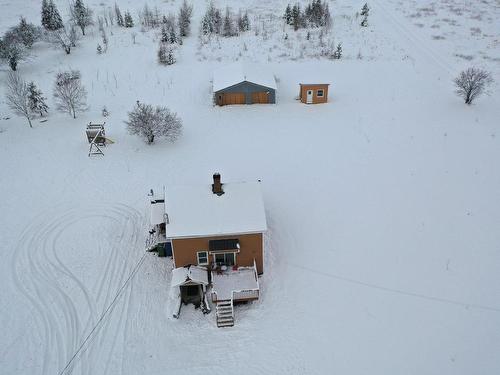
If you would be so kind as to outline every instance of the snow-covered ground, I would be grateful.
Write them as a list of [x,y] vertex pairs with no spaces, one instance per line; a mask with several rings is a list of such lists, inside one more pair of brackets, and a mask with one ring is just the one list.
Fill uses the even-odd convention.
[[[498,374],[500,370],[500,173],[500,88],[498,1],[399,2],[395,0],[373,0],[369,28],[359,29],[355,14],[363,4],[339,0],[330,3],[334,19],[335,42],[342,41],[347,58],[335,62],[316,57],[312,47],[301,55],[293,30],[284,41],[281,26],[269,26],[267,40],[253,33],[200,46],[196,34],[206,1],[195,2],[194,36],[185,40],[175,65],[163,68],[156,63],[157,35],[139,30],[109,29],[109,52],[97,56],[98,31],[94,29],[69,56],[43,43],[37,44],[32,58],[18,68],[25,77],[35,81],[49,98],[55,72],[69,67],[81,70],[91,109],[74,120],[52,109],[47,123],[34,122],[34,130],[8,110],[3,95],[7,66],[1,66],[0,133],[0,329],[0,369],[2,374],[58,374],[85,343],[71,366],[74,374],[200,374],[204,373],[285,374]],[[226,182],[261,179],[269,229],[266,240],[266,260],[259,301],[236,309],[236,325],[229,329],[217,329],[214,316],[184,307],[179,321],[167,314],[171,263],[143,251],[147,192],[164,184],[206,184],[217,170]],[[236,58],[265,63],[278,79],[277,105],[212,107],[210,77],[215,68]],[[127,133],[123,122],[136,101],[167,105],[184,119],[184,135],[176,144],[159,141],[152,147]],[[496,81],[490,94],[467,107],[453,94],[452,77],[471,62],[491,70]],[[297,100],[298,76],[312,73],[332,83],[328,105],[302,106]],[[84,127],[90,121],[99,121],[104,104],[110,111],[105,132],[115,143],[106,148],[104,157],[88,158]],[[39,23],[39,1],[1,0],[0,5],[0,31],[12,26],[20,15]],[[256,14],[281,15],[287,1],[218,1]],[[119,1],[121,8],[137,11],[143,2]],[[179,1],[157,2],[161,10],[177,9]],[[90,2],[96,12],[114,1]],[[64,13],[66,1],[56,1]],[[136,44],[132,44],[131,32],[137,32]],[[99,321],[114,300],[113,308]]]

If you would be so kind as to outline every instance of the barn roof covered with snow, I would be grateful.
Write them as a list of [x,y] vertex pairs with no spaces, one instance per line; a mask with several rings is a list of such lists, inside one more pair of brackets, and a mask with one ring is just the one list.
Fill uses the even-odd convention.
[[275,77],[272,73],[263,67],[255,64],[235,63],[220,68],[214,71],[213,80],[213,91],[216,92],[244,82],[248,82],[276,90],[277,88]]
[[166,234],[168,238],[187,238],[249,233],[261,233],[267,230],[266,218],[261,190],[260,181],[255,182],[221,183],[222,194],[216,194],[213,190],[213,185],[208,184],[188,186],[167,186],[165,193],[165,203],[168,220],[166,226]]

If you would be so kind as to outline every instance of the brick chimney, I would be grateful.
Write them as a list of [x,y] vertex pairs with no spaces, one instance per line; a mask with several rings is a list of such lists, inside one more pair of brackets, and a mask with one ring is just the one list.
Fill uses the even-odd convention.
[[217,195],[220,196],[223,194],[224,194],[223,187],[222,189],[221,177],[219,173],[214,173],[213,176],[212,192]]

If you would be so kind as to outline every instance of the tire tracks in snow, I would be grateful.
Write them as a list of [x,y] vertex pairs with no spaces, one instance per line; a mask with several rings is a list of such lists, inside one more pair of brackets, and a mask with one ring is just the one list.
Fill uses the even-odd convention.
[[[373,3],[377,5],[381,12],[389,22],[393,25],[397,35],[406,39],[423,53],[429,59],[434,61],[440,68],[448,73],[451,78],[455,75],[450,64],[444,60],[441,56],[428,46],[428,44],[424,41],[414,32],[405,25],[400,22],[391,10],[390,10],[378,0],[373,0]],[[403,49],[407,50],[407,45],[403,44]]]
[[[22,233],[12,259],[12,277],[15,286],[33,307],[35,314],[35,326],[42,341],[42,355],[41,362],[42,375],[51,374],[61,369],[81,344],[82,338],[97,321],[101,312],[106,310],[110,300],[114,296],[137,259],[138,249],[142,249],[140,234],[142,230],[142,216],[136,209],[120,204],[110,205],[104,204],[78,209],[59,206],[38,216]],[[74,262],[65,263],[62,256],[63,251],[74,251],[64,240],[64,235],[71,227],[80,225],[87,220],[91,220],[105,227],[110,222],[120,230],[118,240],[113,232],[105,237],[111,245],[109,252],[101,255],[106,257],[104,272],[95,272],[100,278],[96,293],[92,293],[91,288],[73,272]],[[95,348],[91,347],[81,354],[80,374],[85,375],[95,373],[94,366],[99,364],[102,351],[96,352]],[[118,324],[111,327],[117,330],[111,333],[113,337],[113,344],[107,358],[111,357],[125,316],[129,311],[122,311]],[[100,329],[101,341],[108,335],[111,319],[107,319],[107,324]],[[75,368],[73,363],[66,373],[71,373]],[[130,293],[125,301],[127,306]],[[107,290],[104,300],[103,290]],[[86,234],[86,228],[81,233]]]

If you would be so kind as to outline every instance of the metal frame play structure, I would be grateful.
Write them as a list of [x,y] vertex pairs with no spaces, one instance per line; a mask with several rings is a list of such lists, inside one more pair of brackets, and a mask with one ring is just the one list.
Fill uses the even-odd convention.
[[86,130],[86,134],[89,144],[90,144],[88,156],[95,155],[104,155],[104,154],[101,148],[106,146],[106,142],[105,131],[104,127],[105,123],[99,124],[88,123]]

